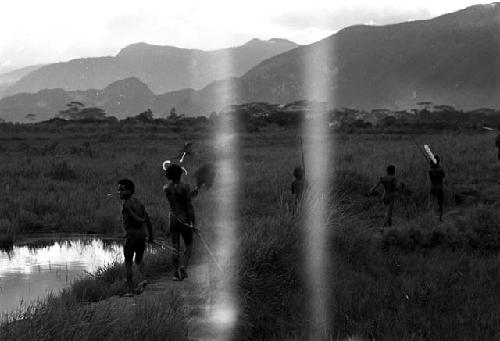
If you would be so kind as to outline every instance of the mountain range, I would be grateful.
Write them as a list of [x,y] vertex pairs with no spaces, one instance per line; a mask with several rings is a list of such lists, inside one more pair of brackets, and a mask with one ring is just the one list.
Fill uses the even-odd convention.
[[[240,75],[214,77],[206,86],[199,88],[195,86],[178,86],[176,90],[162,93],[160,83],[156,86],[137,75],[91,90],[81,91],[47,90],[34,94],[20,94],[0,100],[0,117],[11,120],[21,120],[31,109],[39,118],[62,109],[58,104],[70,100],[81,100],[88,106],[96,105],[104,108],[108,114],[124,117],[150,108],[156,113],[168,113],[172,107],[187,115],[207,114],[226,105],[260,101],[275,103],[286,103],[301,99],[314,99],[328,102],[330,107],[350,107],[368,110],[377,108],[410,109],[419,101],[430,101],[436,104],[445,104],[464,109],[500,106],[500,28],[500,3],[473,6],[428,20],[422,20],[383,26],[360,25],[348,27],[322,40],[309,45],[298,46],[263,60]],[[142,50],[141,44],[127,47],[115,57],[141,60],[143,54],[133,51]],[[28,84],[31,75],[50,69],[50,64],[28,74],[8,90],[16,89],[17,84]],[[209,77],[201,76],[203,68],[191,64],[193,77],[187,78],[208,81]],[[228,65],[228,58],[232,65],[240,65],[234,54],[230,59],[225,53],[221,65]],[[162,85],[166,89],[175,85]],[[157,69],[160,74],[164,69]]]
[[0,73],[0,98],[2,98],[4,93],[7,89],[29,73],[41,67],[43,65],[32,65],[34,66],[29,66]]
[[115,57],[101,57],[77,59],[66,62],[44,65],[29,73],[5,90],[4,96],[25,92],[32,93],[45,89],[60,88],[66,90],[76,90],[101,89],[118,80],[130,77],[136,77],[146,84],[154,92],[158,94],[185,88],[199,89],[216,80],[240,76],[263,60],[297,47],[296,43],[283,39],[274,38],[269,40],[252,39],[242,46],[210,51],[153,45],[142,43],[133,44],[123,48]]
[[354,26],[346,28],[331,36],[313,44],[297,48],[263,62],[238,79],[233,89],[235,102],[267,101],[274,103],[286,103],[300,98],[311,97],[328,102],[331,107],[352,107],[368,110],[377,108],[408,109],[415,107],[415,103],[421,101],[431,101],[437,104],[447,104],[466,109],[481,107],[498,107],[500,103],[499,91],[500,87],[500,3],[478,5],[432,19],[382,26]]

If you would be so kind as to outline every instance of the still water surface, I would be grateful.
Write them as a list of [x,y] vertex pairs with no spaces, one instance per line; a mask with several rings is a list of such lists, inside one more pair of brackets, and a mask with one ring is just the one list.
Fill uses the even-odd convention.
[[79,237],[70,239],[48,240],[25,241],[21,244],[15,246],[9,251],[0,251],[0,315],[14,311],[19,308],[22,301],[24,304],[46,296],[50,292],[57,293],[62,289],[69,286],[74,279],[83,275],[87,272],[94,272],[97,268],[116,261],[123,262],[122,247],[118,240],[108,241],[100,239]]

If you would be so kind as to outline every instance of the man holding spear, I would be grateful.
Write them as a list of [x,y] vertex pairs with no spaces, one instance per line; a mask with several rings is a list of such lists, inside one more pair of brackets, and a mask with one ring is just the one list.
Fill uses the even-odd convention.
[[[182,173],[187,174],[187,170],[179,165],[167,160],[163,162],[166,178],[172,182],[162,187],[169,202],[170,208],[170,231],[173,247],[174,254],[173,258],[174,272],[173,281],[181,281],[188,277],[187,268],[192,254],[193,234],[197,234],[217,266],[221,270],[214,255],[199,232],[199,229],[195,225],[195,217],[194,210],[191,199],[198,195],[198,190],[204,186],[208,190],[212,185],[215,178],[215,170],[213,165],[208,163],[203,165],[195,172],[196,186],[192,191],[189,184],[181,182]],[[191,147],[193,143],[185,143],[184,148],[179,160],[179,164],[183,162],[186,155],[193,155]],[[184,257],[182,266],[180,266],[180,240],[181,236],[184,241],[185,249]]]
[[439,213],[439,221],[442,221],[443,211],[443,203],[444,199],[443,186],[443,180],[445,176],[445,172],[443,170],[440,165],[440,160],[438,156],[434,155],[430,162],[429,176],[431,184],[430,191],[430,196],[436,200],[438,205]]
[[445,173],[440,165],[440,160],[438,156],[433,154],[433,153],[428,145],[423,145],[423,152],[424,156],[428,157],[430,165],[429,173],[430,185],[430,198],[435,200],[438,204],[439,216],[439,221],[442,221],[444,196],[443,189],[443,180],[445,177]]
[[[174,272],[173,281],[180,281],[188,277],[187,268],[192,252],[193,236],[193,232],[195,221],[194,209],[191,200],[197,193],[197,188],[191,191],[189,184],[181,182],[181,178],[183,170],[178,164],[172,164],[166,170],[166,178],[171,181],[169,185],[164,186],[164,190],[170,206],[170,232],[173,246],[175,250],[173,258]],[[185,249],[183,264],[181,267],[179,262],[180,254],[180,240],[181,236],[184,241]]]

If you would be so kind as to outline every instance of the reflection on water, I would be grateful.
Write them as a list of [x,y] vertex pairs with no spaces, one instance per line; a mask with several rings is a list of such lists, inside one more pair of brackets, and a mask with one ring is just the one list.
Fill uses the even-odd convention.
[[42,297],[51,291],[56,293],[61,289],[69,286],[70,282],[81,275],[86,271],[93,272],[99,267],[116,261],[123,262],[122,246],[115,240],[79,239],[71,240],[49,241],[45,240],[27,241],[20,245],[15,245],[8,252],[0,251],[0,313],[5,313],[16,309],[23,302],[29,302]]

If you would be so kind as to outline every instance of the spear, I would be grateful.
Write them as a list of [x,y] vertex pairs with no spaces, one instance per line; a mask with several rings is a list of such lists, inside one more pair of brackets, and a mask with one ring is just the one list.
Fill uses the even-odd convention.
[[298,137],[300,138],[301,152],[302,165],[303,169],[304,179],[305,179],[306,172],[305,165],[304,156],[304,152],[303,145],[302,136]]
[[208,245],[204,238],[202,236],[200,232],[200,229],[194,226],[193,224],[184,222],[180,219],[174,216],[172,217],[185,226],[192,229],[199,237],[203,244],[205,248],[208,252],[212,260],[221,272],[223,272],[222,268],[217,261],[217,260],[211,249]]
[[174,253],[175,254],[179,253],[178,252],[176,249],[165,244],[167,243],[163,242],[160,242],[155,240],[152,244],[154,246],[158,246],[162,248],[166,249]]
[[437,164],[437,161],[434,155],[430,149],[429,145],[424,145],[424,149],[430,159],[435,164]]
[[194,225],[183,222],[178,219],[177,220],[179,221],[184,225],[192,229],[199,237],[203,244],[205,248],[209,254],[212,260],[217,267],[221,272],[223,272],[222,268],[217,261],[217,260],[211,249],[205,240],[202,236],[200,232],[199,228],[195,227]]
[[417,142],[413,136],[412,135],[412,139],[414,143],[418,150],[419,150],[426,160],[427,160],[428,157],[424,150],[422,150],[420,146]]
[[212,260],[217,267],[221,272],[223,272],[222,268],[217,261],[215,256],[210,248],[200,233],[199,229],[190,224],[185,224],[188,226],[194,230],[194,231],[199,237],[203,244],[205,248],[208,252]]
[[492,128],[487,126],[483,126],[482,129],[489,131],[496,132],[498,132],[498,129]]

